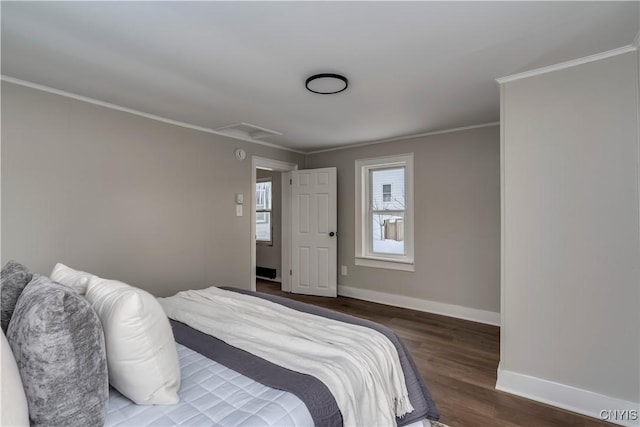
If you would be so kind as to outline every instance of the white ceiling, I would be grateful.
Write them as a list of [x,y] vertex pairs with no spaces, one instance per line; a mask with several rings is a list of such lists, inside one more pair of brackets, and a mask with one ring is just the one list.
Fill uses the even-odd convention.
[[[275,144],[304,151],[498,121],[499,99],[496,78],[629,45],[639,31],[640,2],[204,2],[2,2],[2,74],[8,76],[179,121],[212,129],[239,122],[246,122],[283,133],[264,140]],[[317,95],[304,90],[305,78],[319,72],[340,72],[350,79],[348,91],[335,95]]]

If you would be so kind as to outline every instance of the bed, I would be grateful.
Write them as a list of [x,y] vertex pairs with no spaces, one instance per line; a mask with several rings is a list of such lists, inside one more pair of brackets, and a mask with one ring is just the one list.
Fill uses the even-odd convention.
[[60,425],[83,427],[89,425],[126,426],[392,426],[438,426],[439,412],[405,345],[391,329],[366,320],[281,297],[227,287],[183,291],[169,298],[156,298],[142,289],[56,264],[50,278],[32,273],[24,266],[11,260],[2,270],[2,332],[3,390],[11,390],[11,403],[3,393],[2,424],[39,426]]
[[[159,300],[171,320],[171,325],[178,346],[183,378],[180,392],[181,404],[172,407],[134,405],[116,391],[111,392],[106,425],[130,425],[131,420],[135,420],[135,425],[291,425],[342,426],[345,422],[335,398],[324,383],[313,376],[287,369],[232,345],[189,325],[187,311],[178,305],[172,309],[170,305],[171,298]],[[274,304],[290,310],[365,328],[383,335],[392,343],[399,356],[402,371],[413,410],[396,420],[398,426],[430,426],[430,421],[439,419],[438,410],[406,347],[392,330],[373,322],[281,297],[222,286],[220,291]]]
[[[178,350],[182,371],[182,385],[179,393],[180,404],[168,406],[150,406],[136,405],[112,387],[110,391],[108,410],[105,426],[188,426],[192,427],[217,426],[313,426],[314,422],[304,402],[291,393],[266,386],[200,354],[178,343]],[[410,427],[431,427],[431,422],[427,418],[407,425]]]

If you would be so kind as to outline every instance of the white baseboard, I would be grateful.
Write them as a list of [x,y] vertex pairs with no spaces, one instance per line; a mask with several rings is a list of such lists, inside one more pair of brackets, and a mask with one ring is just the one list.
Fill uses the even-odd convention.
[[[626,426],[640,426],[640,416],[639,412],[640,404],[618,399],[570,386],[510,371],[504,370],[498,366],[496,389],[564,409],[601,420],[605,419],[605,415],[610,416],[606,420],[615,424]],[[605,414],[600,411],[611,411]]]
[[338,295],[394,306],[405,308],[457,318],[491,325],[500,326],[500,313],[433,301],[411,297],[341,285],[338,285]]

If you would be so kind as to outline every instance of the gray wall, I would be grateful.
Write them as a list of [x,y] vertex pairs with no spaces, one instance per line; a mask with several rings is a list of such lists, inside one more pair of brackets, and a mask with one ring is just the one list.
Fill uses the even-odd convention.
[[[104,277],[122,280],[161,296],[185,289],[224,284],[250,288],[250,211],[246,202],[244,216],[235,217],[235,193],[244,193],[246,201],[251,199],[251,155],[304,164],[304,157],[293,153],[175,126],[56,95],[2,82],[2,184],[2,263],[12,258],[21,261],[39,273],[48,274],[57,261]],[[244,147],[249,155],[243,163],[234,159],[233,152],[236,147]]]
[[[339,276],[339,284],[364,289],[412,297],[496,312],[499,312],[500,195],[499,126],[482,128],[309,155],[307,159],[307,168],[334,166],[338,167],[338,196],[339,264],[348,266],[348,276]],[[358,266],[354,266],[355,244],[355,160],[414,152],[415,208],[415,273]]]
[[571,386],[635,403],[640,400],[639,372],[640,352],[640,277],[638,175],[638,81],[636,51],[562,70],[503,84],[504,180],[504,253],[502,369]]
[[[272,245],[256,244],[256,265],[262,267],[273,268],[277,270],[276,276],[281,279],[281,213],[282,209],[281,202],[281,172],[261,170],[257,169],[257,178],[272,178]],[[300,164],[300,167],[303,168],[304,164]]]

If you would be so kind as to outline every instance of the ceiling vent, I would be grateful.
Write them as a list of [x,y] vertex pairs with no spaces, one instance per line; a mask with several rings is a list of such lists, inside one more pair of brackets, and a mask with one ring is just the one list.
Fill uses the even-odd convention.
[[250,139],[258,140],[274,136],[282,135],[282,133],[261,127],[243,122],[238,123],[220,127],[215,129],[216,132],[233,137],[249,138]]

